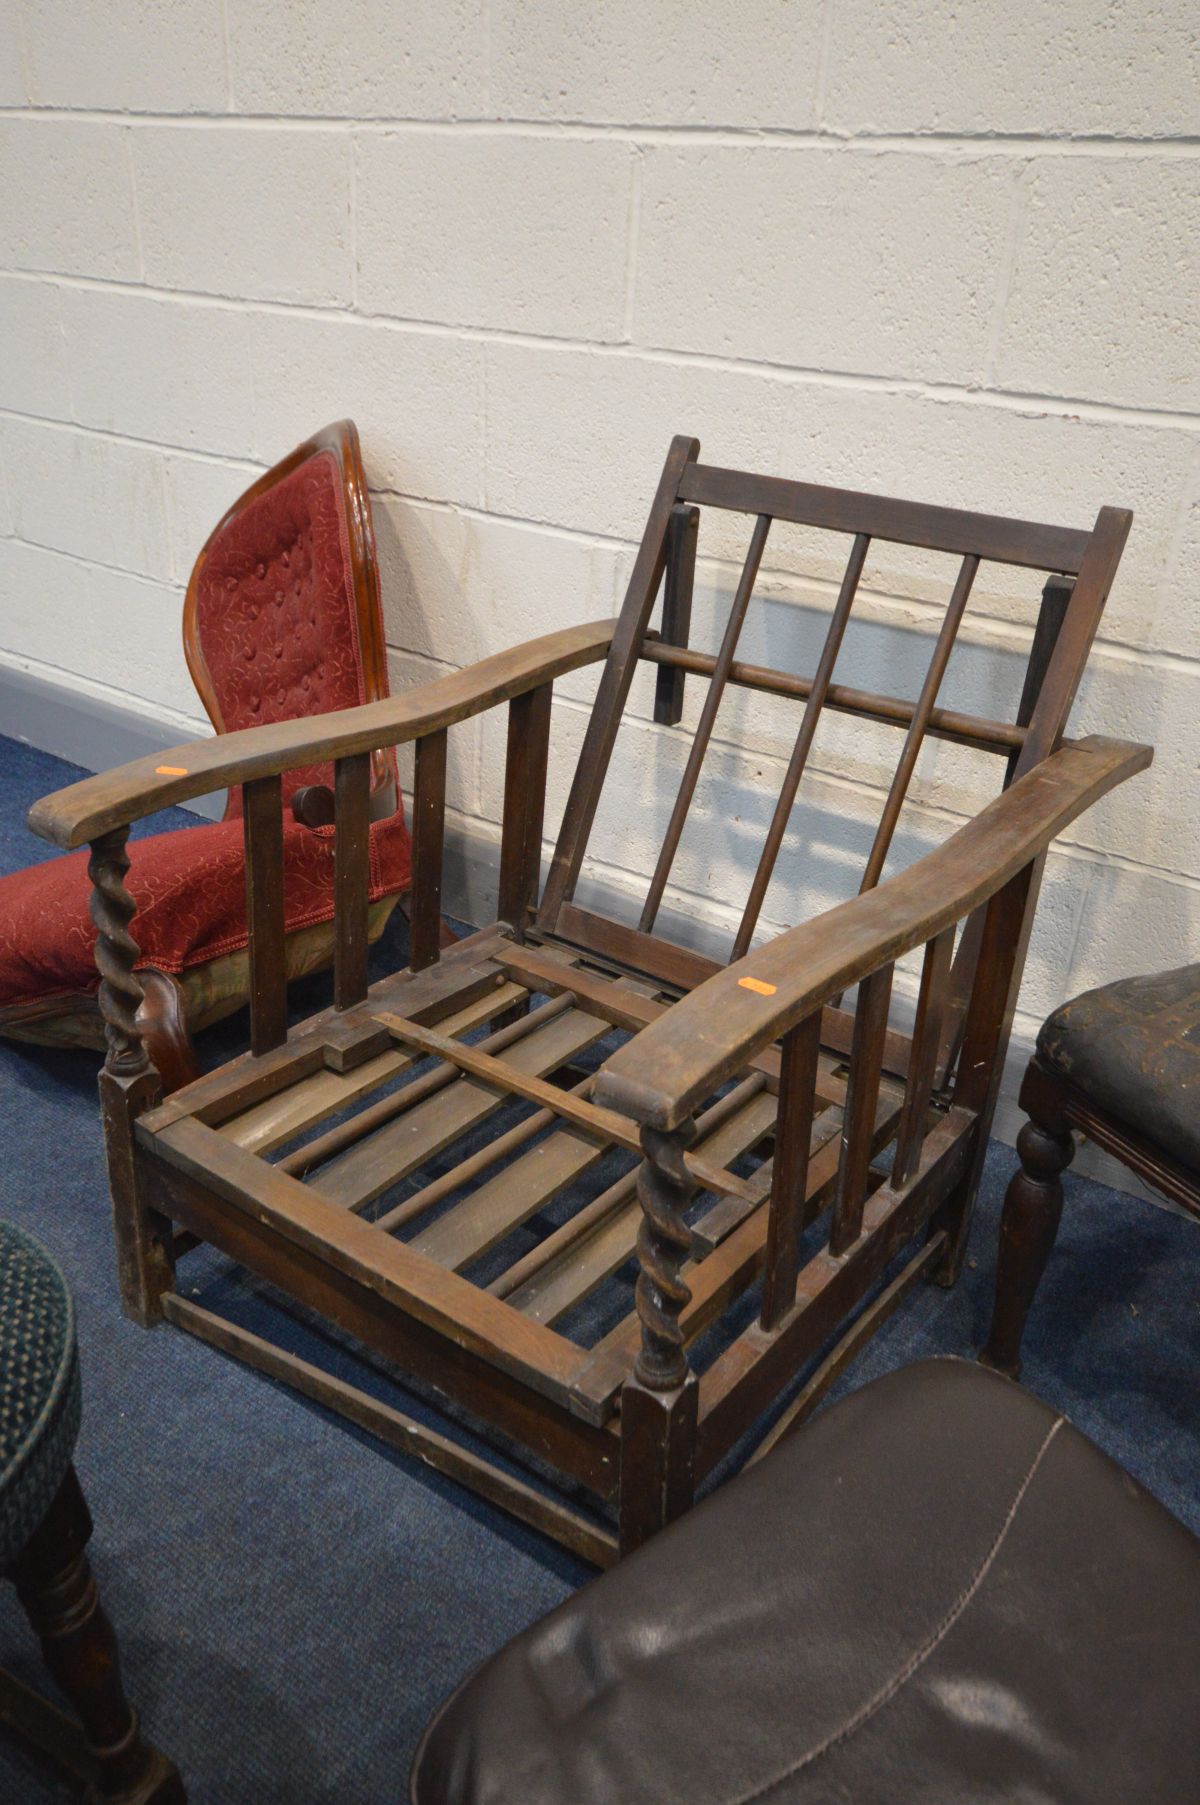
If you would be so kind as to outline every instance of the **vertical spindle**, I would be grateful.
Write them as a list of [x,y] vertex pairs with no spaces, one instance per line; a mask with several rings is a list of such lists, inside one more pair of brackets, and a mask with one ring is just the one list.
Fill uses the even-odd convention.
[[249,940],[251,1043],[253,1055],[262,1055],[283,1043],[287,1037],[283,855],[283,823],[280,775],[275,774],[243,783],[246,907]]
[[442,729],[419,738],[416,745],[413,811],[413,868],[410,923],[410,966],[415,971],[434,963],[439,959],[447,746],[447,731]]
[[860,1236],[869,1175],[875,1116],[878,1103],[893,971],[889,963],[860,982],[850,1057],[850,1073],[844,1110],[841,1153],[829,1248],[836,1257],[844,1253]]
[[367,990],[370,795],[371,763],[369,752],[338,759],[335,769],[335,1008],[342,1011],[364,1000]]

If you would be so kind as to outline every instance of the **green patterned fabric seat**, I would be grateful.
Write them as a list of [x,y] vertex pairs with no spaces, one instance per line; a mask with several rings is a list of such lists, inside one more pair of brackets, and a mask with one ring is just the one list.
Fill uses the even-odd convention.
[[68,1286],[58,1266],[38,1244],[13,1225],[0,1222],[0,1572],[18,1555],[45,1517],[68,1471],[79,1429],[81,1397],[74,1305]]

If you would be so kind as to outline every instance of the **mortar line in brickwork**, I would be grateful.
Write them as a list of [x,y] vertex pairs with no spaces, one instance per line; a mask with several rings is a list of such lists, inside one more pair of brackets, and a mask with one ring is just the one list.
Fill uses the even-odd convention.
[[635,308],[643,181],[643,157],[640,149],[634,148],[631,157],[630,190],[627,218],[625,284],[622,324],[622,338],[625,343],[632,342]]
[[135,160],[133,152],[133,132],[127,127],[121,129],[128,175],[134,244],[139,278],[144,284],[146,271]]
[[359,146],[357,134],[351,134],[348,142],[347,191],[347,204],[348,212],[347,235],[350,283],[350,310],[357,312],[359,296],[359,275],[357,209],[359,169]]
[[137,112],[124,109],[53,107],[24,104],[0,107],[0,117],[36,120],[66,119],[82,123],[124,123],[147,128],[269,131],[283,129],[328,133],[352,129],[379,134],[494,135],[634,141],[644,143],[789,147],[855,151],[867,154],[889,150],[928,155],[977,154],[1028,155],[1033,148],[1049,156],[1195,156],[1200,150],[1200,135],[1183,133],[1161,136],[1047,133],[874,132],[868,128],[825,126],[799,129],[785,126],[671,124],[577,119],[558,121],[527,117],[457,119],[453,120],[381,115],[212,112]]
[[[369,487],[373,497],[387,496],[413,506],[488,524],[518,527],[549,538],[562,539],[588,548],[631,553],[638,542],[456,500],[424,496],[376,482]],[[0,407],[0,419],[10,418],[64,433],[79,433],[111,442],[159,452],[165,458],[182,456],[243,474],[249,485],[265,466],[191,448]],[[1097,656],[1111,654],[1116,661],[1187,674],[1200,667],[1200,654],[1177,653],[1163,648],[1144,648],[1102,629],[1095,642]],[[1006,640],[1024,649],[1029,633],[1028,625],[978,607],[966,633],[966,643],[987,645]],[[183,578],[156,576],[99,560],[14,533],[8,539],[93,568],[171,587],[181,585]],[[916,611],[933,623],[942,615],[941,603],[864,586],[860,599],[891,609]],[[836,591],[836,584],[819,576],[763,565],[762,578],[803,585],[818,594]],[[702,559],[700,568],[734,569],[732,560]],[[782,598],[787,605],[802,606],[803,602]]]
[[814,125],[816,134],[823,137],[828,130],[825,114],[829,70],[832,51],[834,0],[823,0],[817,72],[813,101]]
[[225,88],[226,106],[231,114],[233,111],[233,72],[228,13],[228,0],[220,0],[220,12],[222,55]]
[[817,386],[869,393],[881,393],[1020,412],[1031,407],[1101,424],[1110,420],[1187,431],[1200,430],[1200,411],[1137,407],[1117,401],[1099,401],[1076,396],[928,381],[919,377],[863,371],[832,370],[782,364],[765,359],[741,359],[682,348],[543,335],[478,325],[356,311],[348,308],[162,287],[48,270],[0,271],[0,278],[157,301],[192,308],[208,307],[248,315],[294,316],[329,323],[351,324],[366,330],[393,331],[451,339],[456,342],[640,360],[677,369],[698,368],[726,374],[768,376],[786,386]]
[[990,387],[994,384],[1003,341],[1013,284],[1028,221],[1034,163],[1031,159],[1017,165],[1013,173],[1013,185],[1001,264],[995,291],[984,366],[984,381]]

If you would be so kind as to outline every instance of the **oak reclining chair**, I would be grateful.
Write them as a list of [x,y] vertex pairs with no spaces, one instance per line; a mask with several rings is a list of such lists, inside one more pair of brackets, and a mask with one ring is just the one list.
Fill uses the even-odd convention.
[[[386,698],[389,692],[377,561],[367,486],[355,423],[345,419],[321,430],[256,480],[219,520],[196,559],[183,604],[183,644],[189,672],[216,734]],[[190,1036],[246,1004],[250,987],[240,790],[232,788],[222,819],[154,835],[139,842],[135,878],[140,921],[141,1028],[167,1090],[198,1075]],[[82,855],[67,866],[38,865],[0,878],[0,1035],[34,1043],[104,1048],[104,1023],[98,1003],[86,860]],[[334,954],[330,770],[307,760],[308,766],[284,773],[281,782],[284,959],[288,980],[328,967]],[[398,791],[394,752],[376,754],[372,770],[369,937],[376,940],[409,882],[410,844]]]
[[[1107,507],[1087,533],[911,504],[703,466],[694,439],[672,441],[619,618],[556,632],[389,701],[192,745],[79,783],[34,805],[31,826],[64,848],[91,842],[109,1054],[101,1080],[124,1308],[144,1325],[167,1319],[283,1379],[605,1565],[687,1509],[705,1479],[807,1365],[824,1358],[772,1435],[798,1421],[841,1365],[922,1272],[951,1283],[961,1264],[1047,845],[1092,802],[1149,763],[1150,748],[1095,737],[1063,743],[1066,719],[1131,521]],[[123,883],[129,822],[220,783],[241,784],[246,804],[253,1050],[164,1101],[137,1029],[136,919]],[[803,701],[794,749],[728,968],[653,931],[721,698],[730,683]],[[754,949],[750,941],[823,706],[902,728],[902,746],[859,895]],[[658,666],[658,718],[679,721],[681,672],[710,678],[639,927],[579,905],[574,893],[638,661]],[[588,1499],[563,1499],[184,1297],[174,1265],[198,1239],[217,1246],[513,1450]],[[282,1007],[278,774],[324,759],[336,763],[336,944],[333,1006],[288,1034]],[[832,684],[833,667],[872,539],[949,552],[961,563],[916,703]],[[509,708],[498,919],[444,953],[438,946],[447,732],[501,703]],[[849,535],[849,560],[814,677],[737,662],[737,642],[773,518]],[[937,693],[981,559],[1050,572],[1016,723],[940,709]],[[411,967],[367,988],[365,833],[372,753],[415,741]],[[939,848],[878,882],[921,745],[927,733],[1000,756],[1005,790]],[[749,553],[715,657],[687,646],[699,510],[754,515]],[[540,859],[554,680],[601,659],[603,668],[544,889]],[[912,1034],[888,1026],[893,966],[925,948]],[[663,631],[648,630],[665,571]],[[906,1248],[906,1265],[857,1317]]]

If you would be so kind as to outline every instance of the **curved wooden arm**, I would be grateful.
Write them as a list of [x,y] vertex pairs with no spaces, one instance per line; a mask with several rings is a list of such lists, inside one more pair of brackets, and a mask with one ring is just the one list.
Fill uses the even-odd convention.
[[785,933],[704,982],[624,1046],[599,1071],[592,1100],[618,1110],[655,1129],[670,1130],[686,1119],[702,1100],[766,1046],[847,987],[927,941],[972,912],[1046,849],[1052,839],[1100,796],[1151,763],[1151,747],[1094,736],[1063,746],[992,802],[942,846],[882,884]]
[[227,786],[304,766],[417,739],[519,695],[606,655],[616,622],[612,620],[573,627],[541,637],[392,698],[341,711],[291,720],[189,743],[81,781],[40,799],[29,812],[28,825],[38,836],[71,849],[155,811]]

